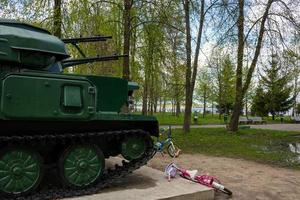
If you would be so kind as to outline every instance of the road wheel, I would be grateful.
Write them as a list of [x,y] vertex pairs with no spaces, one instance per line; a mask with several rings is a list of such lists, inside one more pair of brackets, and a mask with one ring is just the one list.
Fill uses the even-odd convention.
[[122,144],[122,155],[125,159],[130,160],[134,160],[139,158],[145,153],[146,149],[146,142],[143,137],[132,136],[125,139]]
[[18,148],[10,148],[2,153],[0,159],[0,191],[6,196],[15,198],[16,197],[25,195],[35,190],[38,186],[41,180],[42,176],[42,164],[41,159],[38,153],[24,149]]
[[59,162],[59,165],[61,177],[64,183],[71,187],[76,188],[81,188],[89,186],[97,182],[101,176],[105,168],[105,159],[103,154],[101,150],[97,146],[93,145],[76,145],[68,148],[62,155]]

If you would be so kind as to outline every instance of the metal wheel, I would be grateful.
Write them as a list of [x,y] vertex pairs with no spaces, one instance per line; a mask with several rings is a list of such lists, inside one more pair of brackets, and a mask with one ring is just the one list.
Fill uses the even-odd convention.
[[146,141],[141,137],[130,137],[123,141],[122,146],[122,155],[125,159],[130,160],[138,159],[139,158],[145,153],[146,149]]
[[93,184],[97,182],[101,176],[104,170],[105,166],[105,159],[103,154],[101,150],[97,146],[93,145],[76,145],[72,146],[65,151],[61,157],[59,164],[61,176],[64,182],[69,186],[82,188]]
[[178,156],[177,153],[179,150],[179,148],[174,144],[172,145],[171,143],[168,147],[167,151],[168,151],[169,156],[173,157],[173,158]]
[[1,193],[7,196],[14,197],[20,196],[31,192],[36,189],[40,182],[42,175],[42,164],[41,159],[38,153],[29,150],[14,148],[10,148],[12,149],[7,150],[1,155],[0,160],[0,189]]

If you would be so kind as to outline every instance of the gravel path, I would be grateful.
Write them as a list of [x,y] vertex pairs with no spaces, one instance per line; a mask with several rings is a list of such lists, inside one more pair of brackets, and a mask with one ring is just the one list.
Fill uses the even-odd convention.
[[[208,173],[217,177],[221,180],[223,184],[233,191],[234,195],[230,199],[241,200],[239,199],[248,200],[295,200],[300,198],[300,171],[270,166],[240,159],[207,156],[199,154],[182,154],[173,162],[182,167],[188,169],[198,169],[200,173]],[[165,166],[174,160],[166,155],[163,158],[159,153],[149,162],[148,166],[163,171]],[[228,199],[229,198],[225,195],[217,193],[215,199],[218,200]]]
[[[256,129],[264,129],[275,130],[292,131],[300,131],[300,124],[266,124],[264,125],[250,125],[251,128]],[[224,127],[225,129],[225,125],[193,125],[190,127],[195,128],[220,128]],[[183,127],[180,125],[172,125],[172,128],[177,129],[179,129]],[[169,127],[164,125],[160,127],[162,128],[166,128]]]

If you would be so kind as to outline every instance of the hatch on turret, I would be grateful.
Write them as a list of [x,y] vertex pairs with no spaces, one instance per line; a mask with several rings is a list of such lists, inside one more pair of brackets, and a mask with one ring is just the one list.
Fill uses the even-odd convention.
[[12,20],[0,19],[0,66],[8,63],[12,64],[16,64],[19,68],[35,68],[39,69],[48,67],[56,62],[64,59],[70,56],[69,55],[65,47],[65,44],[58,38],[52,35],[46,30],[24,23]]

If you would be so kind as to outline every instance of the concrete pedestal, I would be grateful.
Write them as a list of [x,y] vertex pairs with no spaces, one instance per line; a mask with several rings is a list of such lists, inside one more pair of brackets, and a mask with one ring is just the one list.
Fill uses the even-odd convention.
[[214,200],[214,193],[213,189],[206,187],[196,183],[185,180],[179,177],[173,179],[169,183],[162,172],[149,167],[145,166],[131,174],[115,183],[110,188],[104,189],[98,194],[87,196],[72,198],[72,200]]

